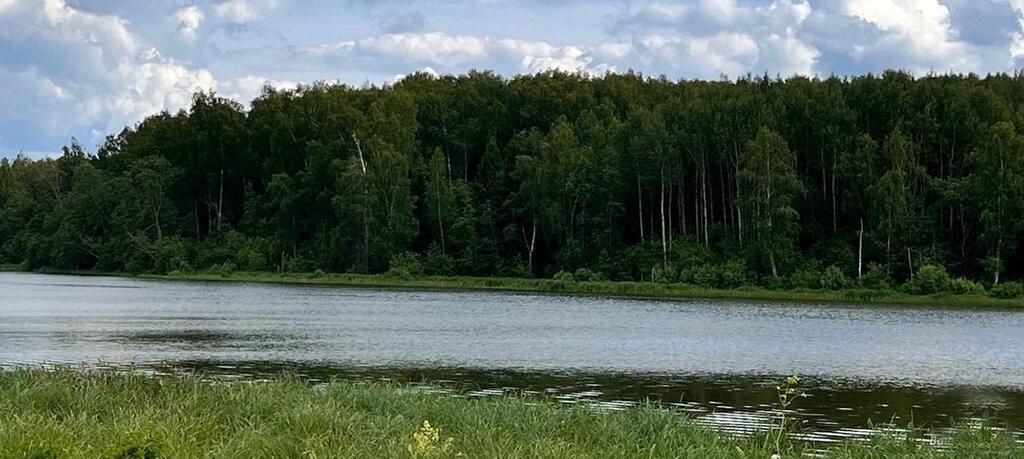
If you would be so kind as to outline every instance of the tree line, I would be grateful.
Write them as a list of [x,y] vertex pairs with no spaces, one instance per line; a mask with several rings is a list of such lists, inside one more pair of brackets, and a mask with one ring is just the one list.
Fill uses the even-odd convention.
[[212,93],[196,93],[188,110],[154,115],[108,138],[92,153],[74,140],[59,158],[0,160],[0,261],[36,269],[160,272],[223,269],[377,273],[404,263],[417,263],[427,274],[688,282],[724,288],[756,283],[770,287],[905,283],[932,270],[991,285],[1024,274],[1024,254],[1018,251],[1024,217],[1024,75],[930,75],[918,78],[898,70],[849,78],[753,77],[716,81],[673,81],[630,73],[592,77],[554,72],[508,78],[477,70],[457,77],[413,74],[392,85],[359,87],[319,83],[288,90],[266,89],[248,108]]

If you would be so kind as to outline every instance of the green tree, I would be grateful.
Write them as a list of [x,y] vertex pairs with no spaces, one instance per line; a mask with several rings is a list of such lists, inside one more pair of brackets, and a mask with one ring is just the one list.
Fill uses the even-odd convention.
[[973,183],[978,203],[981,208],[982,236],[988,243],[992,258],[993,284],[999,284],[1004,253],[1014,252],[1018,233],[1024,225],[1024,140],[1010,123],[1002,122],[991,127],[981,141],[979,146],[970,157],[970,162],[973,169]]
[[797,194],[801,192],[802,186],[794,168],[795,156],[781,136],[767,128],[761,128],[755,138],[748,143],[741,157],[739,177],[747,222],[755,237],[754,244],[759,252],[766,255],[769,261],[772,277],[779,276],[777,254],[791,252],[795,245],[797,212],[793,207],[793,201]]

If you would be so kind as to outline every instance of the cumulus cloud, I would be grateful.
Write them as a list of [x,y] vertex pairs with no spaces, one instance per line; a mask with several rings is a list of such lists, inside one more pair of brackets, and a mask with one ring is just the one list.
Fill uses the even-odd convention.
[[231,79],[219,85],[221,96],[233,99],[244,104],[250,103],[262,93],[264,87],[269,87],[280,90],[287,89],[294,89],[298,87],[300,83],[294,81],[280,80],[272,79],[260,76],[248,75],[247,76]]
[[213,7],[215,14],[219,17],[226,20],[237,23],[246,23],[261,18],[266,14],[277,10],[281,5],[281,0],[229,0],[218,4]]
[[304,50],[304,54],[324,59],[343,57],[374,61],[384,58],[390,59],[390,64],[407,68],[429,66],[442,69],[447,72],[462,72],[470,68],[483,68],[505,70],[512,64],[511,73],[530,73],[554,70],[600,74],[615,68],[605,63],[595,63],[594,52],[586,47],[571,45],[554,45],[544,41],[464,35],[451,35],[440,32],[390,34],[309,47]]
[[702,0],[694,4],[650,3],[617,18],[612,27],[632,35],[629,47],[621,42],[598,46],[598,54],[617,60],[619,64],[641,69],[658,66],[664,74],[666,67],[683,76],[712,78],[722,74],[736,76],[747,73],[771,72],[788,76],[794,74],[815,74],[817,60],[821,53],[803,34],[804,23],[815,9],[806,0],[777,0],[769,4],[756,6],[742,4],[734,0]]
[[198,6],[194,5],[182,8],[175,12],[174,17],[176,24],[176,29],[180,37],[186,41],[193,41],[197,38],[198,29],[205,16]]
[[859,18],[875,26],[880,32],[878,40],[871,46],[854,48],[850,54],[857,59],[870,58],[875,55],[895,56],[915,64],[917,68],[939,66],[938,70],[972,70],[978,67],[966,44],[955,38],[951,28],[949,10],[937,0],[846,0],[839,10],[844,14]]
[[8,108],[0,113],[0,118],[18,118],[23,123],[32,123],[42,130],[65,132],[86,126],[98,126],[109,132],[161,110],[174,110],[187,106],[193,91],[216,88],[217,83],[209,71],[193,69],[178,61],[163,57],[154,49],[146,46],[130,29],[128,23],[119,17],[83,12],[68,5],[62,0],[45,0],[42,8],[36,8],[34,1],[6,0],[0,18],[0,49],[0,61],[5,63],[0,69],[1,105]]

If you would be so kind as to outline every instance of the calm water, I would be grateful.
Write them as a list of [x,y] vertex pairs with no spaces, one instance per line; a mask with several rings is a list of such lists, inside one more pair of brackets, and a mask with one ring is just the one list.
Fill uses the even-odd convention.
[[720,427],[744,429],[762,420],[775,397],[774,386],[783,374],[807,376],[809,398],[799,401],[801,414],[815,433],[825,436],[857,435],[860,428],[886,421],[940,427],[956,421],[985,415],[1014,430],[1024,429],[1024,311],[765,303],[741,301],[657,301],[498,293],[401,291],[328,287],[157,281],[131,279],[0,273],[0,365],[55,363],[165,364],[225,375],[261,376],[294,370],[312,379],[345,378],[385,378],[409,382],[434,381],[460,395],[483,396],[511,391],[548,394],[568,403],[587,401],[613,408],[648,398],[674,404]]

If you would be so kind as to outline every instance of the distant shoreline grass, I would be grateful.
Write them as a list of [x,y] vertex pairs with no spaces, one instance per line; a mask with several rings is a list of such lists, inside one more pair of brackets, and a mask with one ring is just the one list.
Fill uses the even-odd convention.
[[456,277],[428,276],[405,278],[386,275],[243,272],[224,273],[177,273],[165,275],[140,275],[139,277],[157,279],[292,284],[405,289],[500,291],[594,296],[676,300],[697,299],[727,299],[792,302],[858,303],[862,304],[1018,308],[1024,307],[1022,301],[993,298],[983,295],[958,295],[952,294],[914,295],[888,290],[859,289],[821,290],[800,289],[792,290],[769,290],[759,287],[744,287],[736,289],[712,289],[686,284],[667,284],[648,282],[627,282],[595,281],[581,282],[541,279],[454,276]]
[[[733,289],[716,289],[687,284],[671,284],[648,282],[589,281],[582,282],[546,279],[456,276],[433,276],[401,277],[384,274],[296,273],[250,272],[237,271],[218,273],[211,272],[156,274],[138,274],[119,272],[82,271],[37,271],[41,273],[95,276],[106,276],[185,281],[239,282],[426,290],[457,291],[496,291],[647,299],[686,300],[698,299],[771,301],[780,302],[815,302],[830,303],[950,307],[997,308],[1013,309],[1024,308],[1024,301],[1017,299],[1001,299],[979,294],[962,295],[946,293],[927,295],[916,295],[890,290],[852,288],[836,290],[789,289],[773,290],[750,286]],[[0,265],[0,271],[25,271],[18,265]]]
[[[0,371],[0,457],[76,458],[239,457],[602,457],[735,457],[766,458],[776,453],[788,458],[802,457],[820,447],[787,438],[777,445],[768,435],[737,437],[703,427],[677,412],[648,403],[616,412],[602,412],[583,406],[567,407],[540,397],[459,398],[394,384],[338,381],[314,386],[297,378],[281,377],[269,381],[224,383],[191,375],[149,377],[136,373],[60,369]],[[867,441],[849,441],[831,446],[824,452],[826,457],[1011,457],[1024,453],[1024,447],[995,429],[962,427],[938,447],[878,431]]]

